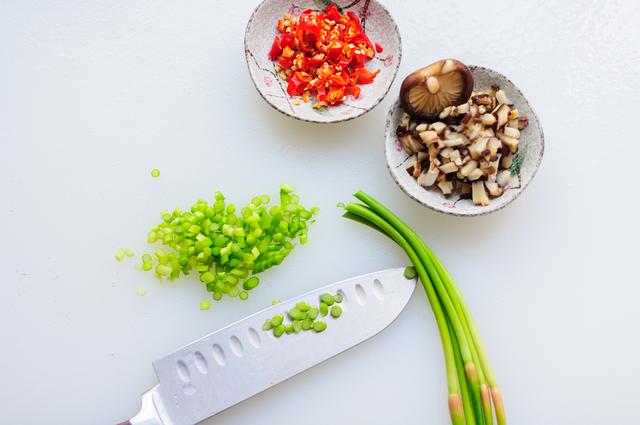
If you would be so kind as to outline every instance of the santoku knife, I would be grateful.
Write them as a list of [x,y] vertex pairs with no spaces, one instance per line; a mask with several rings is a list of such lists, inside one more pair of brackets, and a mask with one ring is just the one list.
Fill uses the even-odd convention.
[[[415,287],[415,279],[404,278],[404,269],[400,268],[372,273],[341,281],[267,308],[206,336],[153,363],[159,383],[143,395],[141,410],[136,416],[120,425],[191,425],[202,421],[321,362],[370,338],[392,323],[406,305]],[[325,318],[328,326],[323,333],[303,332],[275,338],[271,332],[262,331],[263,322],[277,314],[283,315],[299,301],[305,301],[312,306],[318,304],[319,295],[326,292],[343,294],[343,315],[338,319]]]

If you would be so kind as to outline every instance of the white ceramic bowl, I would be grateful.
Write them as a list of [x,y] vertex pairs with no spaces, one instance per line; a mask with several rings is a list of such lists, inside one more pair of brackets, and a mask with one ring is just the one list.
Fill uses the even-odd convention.
[[507,96],[513,103],[520,114],[529,117],[529,126],[521,132],[519,151],[514,159],[514,163],[519,163],[519,169],[512,170],[519,175],[520,186],[508,188],[499,198],[492,198],[489,206],[477,206],[469,199],[460,199],[459,194],[453,194],[448,198],[443,195],[437,187],[431,188],[424,188],[407,172],[405,166],[410,156],[403,149],[396,135],[396,129],[400,122],[403,111],[398,101],[391,107],[387,119],[385,133],[385,152],[389,171],[396,182],[407,195],[421,204],[436,211],[458,216],[475,216],[487,214],[503,208],[519,196],[532,180],[540,165],[544,150],[544,138],[543,131],[537,116],[520,90],[507,78],[503,75],[490,69],[477,66],[469,66],[474,78],[474,91],[488,91],[492,85],[497,85],[506,92]]
[[391,86],[398,70],[401,58],[401,38],[397,27],[388,10],[374,0],[338,0],[334,2],[343,9],[343,13],[350,10],[356,13],[360,18],[367,34],[374,43],[379,42],[385,49],[365,65],[369,70],[382,69],[372,84],[361,85],[361,94],[359,99],[348,97],[344,103],[320,109],[312,109],[312,102],[297,104],[286,92],[286,82],[280,79],[274,71],[274,63],[267,56],[277,32],[276,24],[285,14],[298,15],[305,9],[323,10],[330,1],[320,0],[264,0],[255,10],[248,23],[245,35],[245,53],[250,74],[259,93],[269,104],[279,111],[294,118],[309,122],[324,123],[341,122],[359,117],[373,108],[385,97]]

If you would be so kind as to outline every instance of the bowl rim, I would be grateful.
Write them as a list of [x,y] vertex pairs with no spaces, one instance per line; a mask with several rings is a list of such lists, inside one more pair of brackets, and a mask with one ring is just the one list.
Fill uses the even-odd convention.
[[[252,82],[256,90],[264,101],[276,111],[300,121],[318,124],[332,124],[344,122],[356,119],[364,115],[377,107],[388,94],[398,74],[402,58],[402,37],[396,22],[386,6],[377,0],[366,0],[374,3],[379,6],[388,17],[393,26],[394,30],[398,37],[398,53],[397,58],[398,60],[387,88],[369,108],[360,108],[355,115],[346,117],[338,116],[329,120],[318,120],[301,117],[275,106],[259,89],[249,64],[250,60],[256,61],[256,65],[258,65],[253,53],[248,48],[248,41],[249,29],[254,20],[256,14],[263,5],[274,0],[262,0],[255,8],[250,17],[245,28],[244,45],[246,64]],[[360,2],[359,1],[350,5],[352,6]]]
[[445,207],[433,205],[418,198],[411,193],[410,189],[405,187],[399,180],[399,178],[393,170],[390,161],[390,147],[387,141],[392,125],[393,116],[397,108],[401,107],[399,98],[392,104],[387,114],[387,118],[385,123],[384,142],[385,156],[387,168],[390,174],[395,182],[405,194],[418,203],[432,210],[442,213],[459,217],[476,217],[490,214],[501,210],[516,200],[529,185],[536,175],[540,167],[544,155],[545,145],[544,131],[538,116],[526,97],[519,87],[503,74],[490,68],[476,65],[467,65],[472,72],[476,70],[483,70],[503,78],[510,83],[513,89],[518,92],[531,112],[535,119],[540,135],[540,152],[535,161],[535,167],[529,179],[525,182],[521,181],[521,185],[510,200],[494,206],[490,206],[483,210],[461,213]]

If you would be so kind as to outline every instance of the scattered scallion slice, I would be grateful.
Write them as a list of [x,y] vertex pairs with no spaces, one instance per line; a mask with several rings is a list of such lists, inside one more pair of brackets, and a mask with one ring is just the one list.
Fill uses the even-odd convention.
[[331,307],[330,313],[333,318],[338,318],[340,317],[342,313],[342,308],[339,306],[335,305]]
[[151,176],[154,178],[158,178],[160,175],[160,170],[157,168],[155,168],[151,170]]
[[[302,331],[314,330],[316,332],[321,332],[325,330],[327,326],[324,322],[315,320],[320,316],[325,317],[330,313],[332,317],[336,319],[340,317],[343,311],[341,307],[336,304],[343,301],[343,297],[341,293],[333,295],[329,293],[323,293],[319,298],[319,307],[311,306],[306,302],[302,301],[296,303],[294,307],[290,309],[284,314],[276,314],[271,319],[267,319],[262,328],[265,331],[272,331],[274,336],[279,337],[283,334],[276,335],[276,330],[280,326],[284,326],[284,332],[288,334],[298,333]],[[330,310],[326,302],[331,302],[333,305]]]
[[114,256],[115,257],[117,261],[121,261],[126,257],[133,257],[135,254],[135,252],[129,248],[121,248],[116,251],[116,252]]
[[117,261],[121,261],[123,260],[125,256],[124,249],[118,249],[115,254],[114,256]]
[[313,327],[314,331],[318,333],[322,332],[327,329],[327,325],[326,323],[321,321],[318,321],[313,323]]
[[278,338],[282,336],[284,334],[285,330],[285,326],[282,325],[276,326],[273,331],[273,335]]
[[404,277],[408,279],[412,279],[416,278],[417,275],[415,267],[406,267],[404,271]]

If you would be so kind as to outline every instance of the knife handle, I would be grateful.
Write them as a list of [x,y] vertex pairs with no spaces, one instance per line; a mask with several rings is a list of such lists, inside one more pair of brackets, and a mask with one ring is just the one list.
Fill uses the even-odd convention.
[[140,411],[132,418],[127,421],[123,422],[117,425],[164,425],[157,410],[153,399],[153,394],[157,391],[157,386],[142,394],[141,400],[142,399]]

